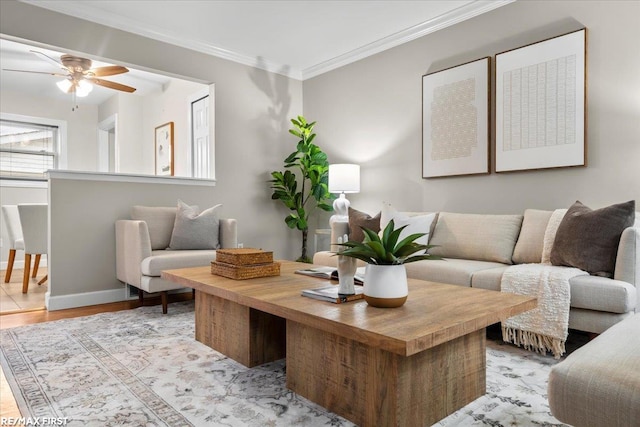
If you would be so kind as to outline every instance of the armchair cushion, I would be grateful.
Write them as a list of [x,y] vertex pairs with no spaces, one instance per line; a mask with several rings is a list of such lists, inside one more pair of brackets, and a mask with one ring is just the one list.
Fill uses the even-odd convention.
[[137,206],[133,206],[131,213],[131,219],[144,221],[147,224],[152,250],[165,249],[169,246],[176,216],[176,207],[159,207]]
[[141,273],[147,276],[160,277],[163,270],[168,270],[182,268],[187,268],[203,266],[207,266],[216,259],[216,250],[182,250],[178,251],[168,250],[158,250],[152,252],[152,255],[142,260],[141,265]]
[[168,249],[177,250],[217,249],[220,247],[219,236],[219,220],[216,209],[222,205],[219,204],[200,213],[197,206],[190,206],[178,199],[178,207],[170,243]]

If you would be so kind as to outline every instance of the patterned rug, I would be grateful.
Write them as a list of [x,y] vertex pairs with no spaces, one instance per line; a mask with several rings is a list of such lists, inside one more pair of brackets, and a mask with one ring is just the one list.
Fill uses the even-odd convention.
[[[194,315],[192,302],[171,304],[168,315],[162,315],[159,307],[149,307],[1,330],[0,339],[0,362],[23,416],[67,418],[67,426],[354,426],[350,422],[297,395],[286,388],[286,374],[284,360],[248,369],[194,340]],[[440,426],[563,426],[550,415],[546,393],[548,372],[556,361],[550,356],[546,357],[487,340],[487,394],[436,424]]]

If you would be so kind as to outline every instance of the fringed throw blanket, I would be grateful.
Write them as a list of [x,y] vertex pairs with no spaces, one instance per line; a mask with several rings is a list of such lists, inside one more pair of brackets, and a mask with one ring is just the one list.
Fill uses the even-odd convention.
[[544,354],[550,350],[557,360],[565,351],[565,344],[568,334],[568,324],[570,304],[570,288],[569,281],[572,277],[589,274],[579,269],[538,264],[525,264],[508,267],[502,277],[501,291],[537,297],[538,306],[534,309],[508,319],[502,323],[503,340],[525,348]]
[[529,264],[515,265],[506,269],[501,282],[501,291],[537,297],[538,306],[534,309],[513,317],[502,323],[503,340],[543,354],[550,350],[557,360],[565,351],[565,344],[568,334],[568,324],[570,305],[570,286],[569,281],[572,277],[589,274],[576,268],[551,266],[549,259],[557,229],[567,210],[562,208],[554,211],[550,219],[545,232],[541,264]]

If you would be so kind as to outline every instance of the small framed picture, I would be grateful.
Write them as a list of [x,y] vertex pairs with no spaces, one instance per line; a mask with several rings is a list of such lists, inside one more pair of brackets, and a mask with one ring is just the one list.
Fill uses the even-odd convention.
[[428,178],[489,173],[489,80],[490,58],[486,57],[477,60],[423,76],[422,81],[423,113],[422,178]]
[[169,122],[155,128],[155,174],[162,176],[174,176],[174,156],[173,152],[174,136],[174,122]]
[[586,165],[586,28],[574,32],[501,53],[496,55],[496,123],[495,172],[503,172],[555,168]]

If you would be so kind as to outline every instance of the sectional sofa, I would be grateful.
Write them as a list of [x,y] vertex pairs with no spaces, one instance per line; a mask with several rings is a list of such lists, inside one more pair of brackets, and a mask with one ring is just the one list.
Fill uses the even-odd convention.
[[[406,265],[408,277],[418,279],[499,291],[502,275],[511,264],[541,263],[543,255],[545,231],[554,211],[528,209],[521,215],[496,215],[441,212],[437,214],[422,212],[402,212],[405,218],[433,215],[435,219],[427,230],[429,243],[438,246],[429,252],[442,256],[443,260],[420,261]],[[598,334],[640,310],[640,293],[637,288],[640,284],[640,216],[637,211],[635,223],[624,230],[620,239],[615,260],[615,269],[611,277],[588,275],[573,277],[570,281],[570,301],[569,328]],[[331,250],[315,253],[313,260],[314,264],[337,266],[337,258]],[[336,241],[334,236],[344,235],[346,223],[332,224],[332,242]]]

